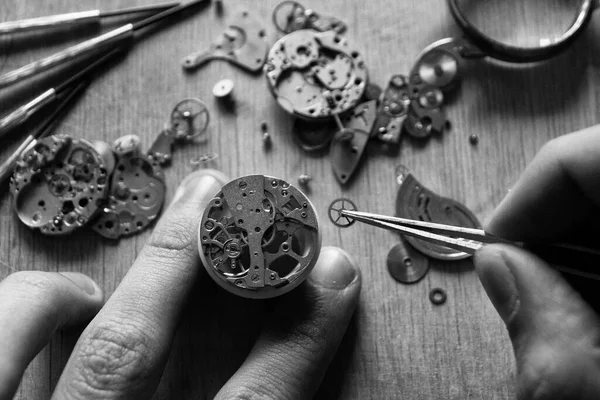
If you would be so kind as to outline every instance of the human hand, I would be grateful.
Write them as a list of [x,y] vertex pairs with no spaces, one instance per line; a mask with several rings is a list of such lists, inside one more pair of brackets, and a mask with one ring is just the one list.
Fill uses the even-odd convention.
[[[53,395],[54,399],[85,399],[150,398],[158,385],[185,302],[202,269],[197,248],[197,224],[207,203],[226,182],[226,178],[215,171],[199,171],[186,178],[176,193],[173,203],[165,212],[139,256],[117,289],[102,308],[103,292],[90,278],[78,273],[17,272],[0,283],[0,400],[11,398],[28,363],[45,345],[58,328],[87,322],[98,312],[81,335],[60,378]],[[323,248],[316,266],[304,283],[300,301],[289,301],[283,296],[244,363],[217,395],[217,399],[256,398],[301,399],[313,397],[336,351],[356,307],[361,284],[360,272],[346,253],[338,248]]]
[[[507,327],[514,349],[517,366],[517,391],[519,399],[600,399],[600,321],[596,313],[561,275],[533,254],[519,248],[506,245],[487,245],[475,254],[475,266],[484,288]],[[560,137],[546,144],[527,168],[515,186],[497,208],[486,227],[487,232],[509,239],[522,241],[557,242],[574,242],[582,232],[597,240],[600,212],[600,125],[582,131]]]

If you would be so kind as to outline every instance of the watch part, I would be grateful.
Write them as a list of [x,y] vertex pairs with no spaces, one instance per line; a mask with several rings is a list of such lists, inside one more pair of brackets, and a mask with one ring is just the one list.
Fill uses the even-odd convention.
[[331,31],[321,32],[310,30],[299,30],[285,36],[275,43],[269,52],[267,64],[265,68],[268,83],[272,93],[281,107],[289,113],[301,118],[312,119],[327,119],[351,109],[362,99],[368,79],[368,74],[366,65],[360,53],[350,48],[347,39],[342,37]]
[[356,220],[347,216],[341,214],[341,210],[357,211],[358,209],[356,205],[352,200],[345,198],[339,198],[330,203],[328,210],[328,215],[331,222],[336,226],[341,228],[345,228],[350,226],[354,224]]
[[[92,226],[96,232],[107,238],[113,239],[137,233],[148,227],[151,222],[155,220],[160,213],[164,202],[166,190],[164,174],[158,162],[142,154],[138,151],[130,151],[119,155],[116,167],[111,179],[110,192],[101,213]],[[124,140],[118,141],[114,145],[115,151]],[[131,141],[131,136],[127,136],[125,142]]]
[[404,125],[407,132],[413,136],[419,138],[429,137],[431,134],[442,133],[447,123],[447,118],[443,110],[444,102],[444,93],[456,87],[459,83],[467,56],[474,57],[474,53],[468,49],[474,47],[463,39],[453,38],[446,38],[437,41],[426,47],[418,57],[416,62],[411,70],[408,80],[411,99],[411,105]]
[[[398,217],[463,227],[480,229],[481,225],[475,215],[464,205],[454,200],[437,195],[417,181],[407,168],[401,165],[397,169],[396,173],[399,186],[396,202],[396,213]],[[406,240],[419,251],[435,259],[447,261],[464,259],[470,257],[469,254],[440,245],[428,242],[405,235]]]
[[260,175],[250,175],[231,181],[211,200],[204,212],[199,228],[199,252],[205,269],[216,283],[231,293],[248,298],[272,298],[288,292],[300,284],[308,275],[316,263],[321,248],[321,239],[317,215],[308,198],[299,190],[281,179]]
[[411,103],[409,87],[406,77],[402,75],[393,75],[390,79],[386,88],[380,97],[381,101],[377,111],[377,118],[372,130],[370,131],[372,136],[384,142],[397,144],[400,140],[404,121]]
[[429,294],[429,298],[432,304],[437,305],[442,305],[446,302],[447,298],[446,292],[443,289],[439,288],[435,288],[431,290]]
[[189,141],[194,140],[198,142],[205,142],[207,139],[206,133],[210,120],[210,114],[206,105],[203,101],[197,98],[189,98],[183,100],[177,104],[171,112],[170,121],[170,129],[172,130],[176,140],[185,140]]
[[39,229],[43,234],[54,235],[67,234],[84,225],[99,211],[99,205],[106,196],[108,185],[108,172],[106,168],[107,163],[90,142],[82,139],[74,139],[66,135],[54,135],[38,140],[24,151],[17,163],[14,174],[10,182],[10,189],[14,198],[14,207],[21,221],[29,227]]
[[400,243],[396,244],[389,252],[387,258],[387,265],[390,275],[397,281],[406,284],[415,283],[419,281],[426,275],[429,270],[430,266],[429,258],[422,253],[416,250],[401,237]]
[[326,16],[318,13],[311,9],[307,9],[299,3],[295,1],[284,1],[277,5],[273,12],[272,18],[274,24],[279,31],[286,34],[299,30],[306,29],[311,29],[322,32],[331,30],[340,34],[345,32],[347,28],[346,24],[342,21],[332,16]]
[[336,133],[332,140],[330,149],[331,161],[336,178],[343,184],[347,183],[356,171],[363,155],[366,149],[369,138],[369,132],[371,131],[376,118],[376,101],[373,100],[368,102],[360,104],[349,113],[343,122],[344,128]]
[[336,132],[336,125],[334,121],[313,121],[296,118],[294,121],[292,130],[293,132],[293,140],[305,151],[311,153],[320,152],[327,148]]
[[[196,98],[189,98],[181,101],[172,110],[168,124],[160,133],[148,151],[148,155],[151,159],[156,161],[162,166],[169,164],[172,158],[173,148],[176,142],[193,141],[200,143],[204,143],[208,140],[207,129],[210,122],[210,114],[207,107],[204,102]],[[117,148],[114,149],[118,152]]]
[[245,69],[251,72],[257,72],[261,70],[265,63],[268,46],[266,31],[261,21],[247,11],[243,11],[236,15],[230,23],[228,28],[205,50],[191,54],[185,58],[182,63],[183,68],[187,70],[195,69],[212,60],[218,59],[228,61]]
[[224,79],[219,81],[213,86],[212,93],[215,98],[220,99],[227,99],[231,97],[234,89],[235,85],[233,81],[229,79]]

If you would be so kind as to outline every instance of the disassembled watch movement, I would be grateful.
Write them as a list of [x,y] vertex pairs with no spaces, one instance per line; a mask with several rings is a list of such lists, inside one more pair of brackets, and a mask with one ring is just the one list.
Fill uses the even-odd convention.
[[314,267],[320,252],[321,240],[317,215],[308,198],[299,190],[283,180],[263,175],[251,175],[236,179],[223,186],[222,190],[210,201],[199,224],[199,252],[205,269],[215,282],[231,293],[248,298],[272,298],[288,292],[300,284]]
[[87,225],[102,236],[113,239],[137,233],[148,227],[160,215],[166,195],[166,186],[162,166],[170,162],[174,143],[181,141],[204,141],[209,119],[208,110],[202,101],[195,99],[186,99],[176,105],[171,114],[169,124],[159,135],[147,153],[141,151],[140,138],[134,135],[127,135],[120,138],[111,146],[101,141],[90,142],[65,135],[46,136],[31,143],[19,157],[10,184],[15,212],[23,223],[48,235],[63,235]]

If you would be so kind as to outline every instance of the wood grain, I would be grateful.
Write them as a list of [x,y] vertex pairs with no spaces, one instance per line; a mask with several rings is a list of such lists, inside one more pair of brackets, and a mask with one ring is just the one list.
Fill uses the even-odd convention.
[[[122,62],[101,74],[60,127],[60,133],[111,142],[123,134],[138,134],[147,148],[165,123],[172,107],[184,97],[200,97],[208,103],[212,116],[208,144],[177,148],[172,165],[166,170],[169,202],[178,184],[191,170],[189,159],[211,151],[220,155],[217,166],[232,178],[249,173],[273,174],[294,183],[301,173],[311,174],[310,195],[323,218],[330,201],[341,195],[355,199],[361,209],[393,214],[396,191],[393,168],[400,163],[406,165],[425,186],[440,194],[463,202],[484,221],[538,150],[547,140],[600,122],[599,17],[595,17],[585,33],[567,52],[545,63],[520,67],[480,61],[469,64],[462,86],[447,109],[453,129],[424,143],[405,138],[397,155],[386,154],[380,145],[371,145],[365,162],[350,186],[342,189],[335,181],[328,158],[304,155],[291,140],[291,119],[277,107],[262,76],[252,76],[225,62],[214,62],[191,74],[184,73],[178,63],[184,56],[207,46],[226,24],[226,15],[243,6],[264,17],[273,41],[277,38],[269,16],[277,1],[225,0],[225,17],[218,17],[212,7],[152,34],[140,41]],[[469,261],[454,263],[435,262],[425,280],[407,287],[392,280],[385,267],[386,252],[397,242],[393,234],[372,228],[338,230],[323,219],[323,243],[347,248],[361,266],[364,281],[359,309],[317,397],[325,399],[507,399],[514,395],[514,359],[505,329],[481,287]],[[204,279],[188,304],[170,359],[155,399],[212,398],[243,360],[259,330],[264,305],[232,297]],[[396,1],[301,0],[306,6],[337,15],[349,24],[348,36],[366,56],[372,80],[383,85],[391,73],[407,73],[420,50],[437,39],[460,34],[442,0]],[[13,212],[8,194],[4,192],[0,204],[0,279],[17,270],[80,271],[100,282],[108,294],[114,292],[151,232],[111,243],[88,231],[69,237],[47,238],[23,226]],[[16,399],[48,399],[79,332],[59,333],[27,369]],[[142,0],[18,1],[0,1],[0,19],[5,20],[97,8],[106,10],[152,3]],[[57,39],[43,37],[24,43],[8,39],[0,40],[0,72],[5,72],[95,34],[85,30],[60,34]],[[561,17],[549,5],[532,12],[510,12],[510,7],[488,8],[482,3],[473,12],[500,36],[518,24],[535,24],[534,32],[547,32]],[[221,78],[234,79],[237,105],[234,113],[220,109],[211,96],[211,87]],[[449,295],[445,306],[433,306],[426,297],[432,287],[442,287]],[[267,120],[274,142],[270,153],[263,150],[259,126]],[[0,97],[0,112],[11,110],[16,100],[27,96],[17,92]],[[2,142],[1,156],[6,158],[22,134]],[[44,88],[42,80],[19,86],[22,91],[32,93]],[[471,133],[480,137],[477,147],[468,144]]]

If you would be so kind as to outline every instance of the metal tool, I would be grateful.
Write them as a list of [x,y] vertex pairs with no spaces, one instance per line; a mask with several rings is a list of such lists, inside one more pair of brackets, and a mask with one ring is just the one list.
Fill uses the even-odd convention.
[[107,11],[93,10],[53,15],[0,23],[0,35],[4,35],[42,29],[53,28],[83,24],[100,24],[103,18],[118,17],[131,14],[137,14],[156,13],[178,5],[178,3],[168,3],[164,4],[134,7],[113,11]]
[[19,107],[1,119],[0,120],[0,139],[15,128],[25,122],[31,117],[47,105],[54,101],[73,86],[78,84],[85,79],[98,68],[106,63],[118,55],[122,54],[123,48],[117,48],[104,55],[94,62],[62,83],[53,88],[49,89],[27,103]]
[[72,104],[85,90],[89,86],[89,81],[83,81],[76,86],[65,91],[60,99],[60,103],[56,107],[53,113],[47,117],[34,133],[30,134],[6,161],[0,165],[0,185],[12,175],[15,166],[22,153],[32,145],[36,140],[41,139],[49,135],[55,128],[61,118],[69,109]]
[[101,51],[111,46],[117,46],[127,48],[132,42],[134,38],[134,34],[175,14],[193,7],[208,3],[211,0],[193,0],[187,3],[177,5],[136,23],[130,23],[94,38],[85,41],[54,54],[31,63],[0,76],[0,89],[30,77],[40,72],[68,61],[83,55]]
[[389,216],[358,211],[341,209],[338,214],[346,219],[363,223],[450,248],[472,255],[486,244],[500,243],[513,245],[530,249],[557,269],[563,272],[595,280],[600,280],[600,250],[564,244],[551,245],[529,244],[507,240],[490,234],[481,229],[475,229]]

